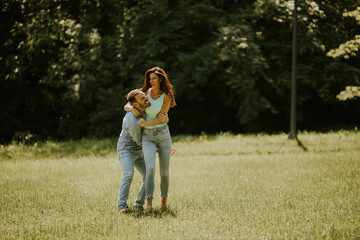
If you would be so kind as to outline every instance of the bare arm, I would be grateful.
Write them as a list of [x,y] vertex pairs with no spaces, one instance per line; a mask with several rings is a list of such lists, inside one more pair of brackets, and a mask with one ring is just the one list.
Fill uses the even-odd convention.
[[142,113],[135,108],[128,102],[124,107],[124,109],[126,112],[130,112],[131,111],[134,115],[135,117],[139,117],[141,114]]
[[167,95],[165,95],[163,105],[159,113],[156,118],[151,121],[147,122],[143,119],[140,120],[139,123],[142,127],[146,127],[156,125],[162,123],[168,123],[169,121],[167,114],[170,107],[171,100],[169,96]]

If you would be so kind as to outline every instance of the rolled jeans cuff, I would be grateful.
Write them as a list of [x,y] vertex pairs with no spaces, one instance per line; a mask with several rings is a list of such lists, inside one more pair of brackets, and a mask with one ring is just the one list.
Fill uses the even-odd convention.
[[153,195],[150,194],[146,196],[146,199],[151,198],[149,197],[154,198]]

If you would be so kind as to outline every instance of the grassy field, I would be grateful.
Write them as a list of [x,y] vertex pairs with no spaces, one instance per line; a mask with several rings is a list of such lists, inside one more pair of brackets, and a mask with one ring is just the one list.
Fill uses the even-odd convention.
[[[159,210],[160,198],[156,197],[153,202],[157,208],[152,215],[145,216],[134,210],[128,215],[120,215],[116,209],[118,190],[122,174],[120,164],[116,154],[116,139],[71,141],[59,143],[51,142],[38,143],[32,146],[17,145],[1,146],[0,151],[1,186],[0,205],[0,239],[226,239],[360,239],[360,131],[341,131],[326,133],[299,133],[300,147],[296,141],[289,141],[286,134],[268,135],[241,135],[221,134],[214,136],[173,136],[173,144],[177,151],[171,160],[170,175],[170,195],[169,203],[173,210],[170,214]],[[141,182],[140,175],[135,173],[128,204],[132,204]],[[155,194],[159,194],[159,178],[157,173]]]

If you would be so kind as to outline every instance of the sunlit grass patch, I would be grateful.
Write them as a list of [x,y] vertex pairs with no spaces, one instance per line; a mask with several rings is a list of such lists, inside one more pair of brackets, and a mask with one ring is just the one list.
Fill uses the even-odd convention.
[[[169,203],[173,211],[165,212],[160,209],[160,197],[154,197],[155,210],[151,214],[145,215],[131,207],[130,214],[120,214],[117,209],[117,198],[122,172],[116,152],[116,139],[71,141],[62,143],[46,142],[35,145],[18,145],[0,146],[0,164],[1,168],[0,183],[1,190],[0,201],[0,235],[2,239],[57,238],[72,239],[76,238],[89,239],[260,239],[360,239],[360,136],[358,132],[341,131],[323,134],[303,132],[299,134],[299,139],[306,149],[299,147],[296,141],[289,141],[286,134],[266,135],[233,135],[228,133],[211,136],[182,136],[173,138],[173,144],[177,151],[171,159],[170,176],[170,194]],[[136,172],[131,188],[128,204],[132,205],[141,182],[140,175]],[[155,194],[159,194],[159,176],[157,172]]]

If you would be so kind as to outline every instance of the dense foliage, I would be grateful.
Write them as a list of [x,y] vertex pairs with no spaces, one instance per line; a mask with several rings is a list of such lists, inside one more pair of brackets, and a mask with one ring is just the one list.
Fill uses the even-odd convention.
[[[172,1],[166,0],[122,1],[116,0],[5,0],[0,2],[0,92],[0,142],[5,143],[28,132],[40,137],[60,139],[69,138],[117,136],[120,131],[126,92],[142,85],[145,71],[150,67],[159,66],[165,69],[175,87],[178,106],[170,110],[170,125],[172,133],[186,133],[230,131],[236,132],[273,131],[288,131],[290,113],[291,55],[293,1],[275,0],[231,0]],[[299,0],[298,37],[298,126],[302,129],[325,129],[357,125],[360,117],[359,98],[343,102],[336,99],[336,95],[347,86],[359,86],[360,62],[358,48],[353,48],[344,57],[333,56],[337,48],[352,41],[357,41],[360,30],[356,8],[360,4],[360,0],[326,1]]]

